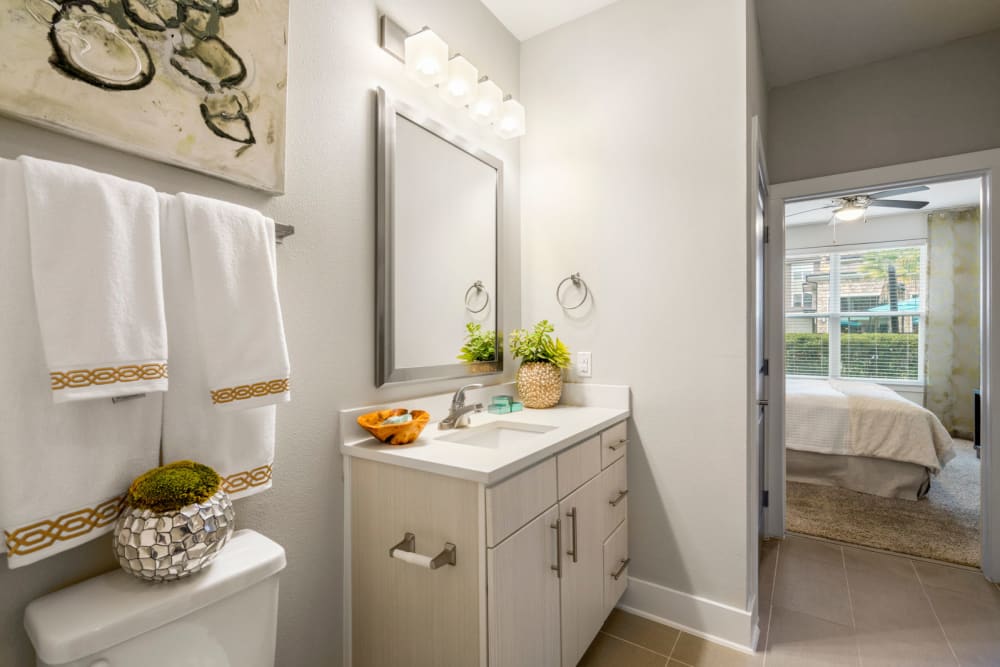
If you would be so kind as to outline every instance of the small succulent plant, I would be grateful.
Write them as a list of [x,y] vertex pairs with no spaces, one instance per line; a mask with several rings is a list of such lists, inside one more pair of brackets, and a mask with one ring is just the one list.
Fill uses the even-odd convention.
[[[495,330],[484,330],[480,324],[471,322],[466,324],[466,339],[457,358],[467,363],[494,361],[498,359],[496,347],[497,339]],[[502,354],[502,336],[500,340]]]
[[513,330],[509,335],[509,342],[511,354],[515,359],[519,358],[526,362],[545,362],[550,363],[561,369],[569,367],[571,362],[569,348],[559,339],[551,336],[555,328],[545,319],[536,324],[532,330],[522,329]]

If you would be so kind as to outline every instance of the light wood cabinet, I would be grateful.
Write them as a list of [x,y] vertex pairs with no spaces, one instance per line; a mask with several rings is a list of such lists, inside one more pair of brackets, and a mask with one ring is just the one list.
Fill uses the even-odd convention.
[[[508,667],[571,667],[577,664],[626,587],[627,569],[612,577],[627,558],[627,483],[624,421],[492,486],[356,458],[350,461],[351,515],[351,663],[359,667],[401,665]],[[456,562],[432,569],[408,556],[390,557],[390,548],[410,532],[415,536],[414,553],[435,557],[447,543],[455,545]]]
[[488,586],[489,662],[491,667],[558,667],[560,663],[560,586],[556,532],[559,528],[559,508],[554,506],[512,535],[497,547],[489,549],[487,564]]

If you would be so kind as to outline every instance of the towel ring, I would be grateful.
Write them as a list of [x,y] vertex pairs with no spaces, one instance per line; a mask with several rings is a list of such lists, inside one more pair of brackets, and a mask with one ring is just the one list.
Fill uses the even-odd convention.
[[[465,294],[464,300],[466,309],[471,313],[476,314],[483,312],[488,306],[490,302],[490,296],[488,290],[486,290],[482,281],[478,280],[470,286]],[[477,292],[485,292],[486,296],[485,302],[483,304],[479,309],[473,309],[469,307],[469,297],[473,290]]]
[[[555,293],[557,301],[561,307],[567,310],[573,310],[579,308],[585,303],[589,296],[589,288],[586,282],[580,277],[580,273],[578,272],[563,279],[557,286]],[[582,286],[584,294],[581,300],[574,305],[566,305],[560,295],[560,291],[564,284],[569,281],[572,282],[574,286],[578,288]]]

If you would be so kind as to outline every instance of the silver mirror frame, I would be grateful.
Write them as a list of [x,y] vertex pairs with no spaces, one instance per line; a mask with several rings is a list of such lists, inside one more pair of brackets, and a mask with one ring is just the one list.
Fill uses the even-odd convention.
[[380,388],[383,384],[469,377],[501,373],[503,369],[503,353],[491,362],[464,363],[419,367],[397,368],[395,364],[394,259],[394,225],[396,117],[401,116],[497,170],[495,244],[495,294],[493,299],[495,311],[496,350],[501,350],[503,289],[501,272],[503,240],[503,161],[476,147],[408,104],[391,98],[383,88],[377,87],[376,204],[377,216],[376,261],[376,362],[375,384]]

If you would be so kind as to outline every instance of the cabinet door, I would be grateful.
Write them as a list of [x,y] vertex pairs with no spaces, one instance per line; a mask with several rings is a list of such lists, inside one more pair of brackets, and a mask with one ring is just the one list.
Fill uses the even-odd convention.
[[563,569],[561,590],[562,667],[573,667],[577,664],[602,625],[605,618],[603,607],[604,583],[603,571],[604,513],[603,504],[607,504],[600,476],[592,479],[559,503],[562,529]]
[[560,660],[560,582],[557,570],[556,532],[558,528],[559,508],[554,506],[495,547],[488,550],[487,556],[489,640],[489,664],[493,667],[558,667]]

